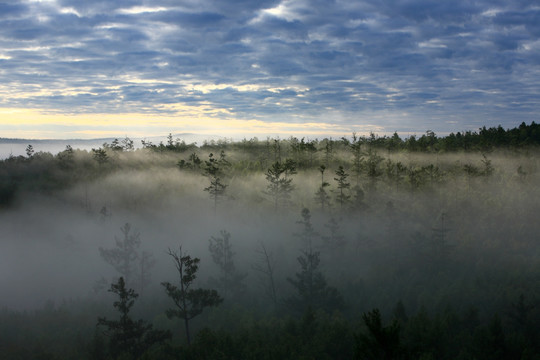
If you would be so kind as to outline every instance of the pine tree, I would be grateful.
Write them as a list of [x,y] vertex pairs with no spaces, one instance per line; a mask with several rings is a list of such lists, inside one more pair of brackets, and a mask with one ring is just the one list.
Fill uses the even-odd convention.
[[321,185],[317,191],[315,195],[315,201],[321,206],[321,210],[324,211],[326,207],[330,207],[330,197],[326,191],[325,188],[329,186],[330,186],[330,184],[324,180],[324,173],[326,169],[326,165],[320,165],[319,170],[321,174]]
[[168,296],[173,300],[175,307],[167,310],[166,314],[169,319],[176,317],[184,320],[187,342],[191,344],[191,338],[189,326],[189,321],[198,315],[201,314],[204,308],[209,307],[218,306],[223,300],[216,290],[202,289],[201,288],[195,289],[191,288],[195,279],[199,266],[200,259],[192,257],[182,252],[181,245],[178,251],[168,250],[168,254],[173,258],[174,263],[179,275],[179,287],[168,282],[162,282]]
[[214,214],[217,210],[217,205],[220,198],[224,196],[225,190],[228,186],[222,183],[223,171],[221,165],[226,163],[224,152],[222,152],[221,159],[217,160],[211,152],[209,155],[209,160],[205,161],[204,175],[208,177],[210,184],[208,187],[204,188],[204,191],[207,191],[214,203]]
[[120,229],[124,237],[120,239],[115,236],[115,241],[116,247],[112,249],[105,249],[99,246],[99,251],[102,258],[109,264],[114,267],[116,271],[120,274],[128,285],[129,286],[133,286],[136,269],[136,261],[138,258],[138,249],[140,246],[140,233],[131,231],[131,223],[127,223]]
[[277,211],[279,204],[287,204],[291,196],[291,193],[295,187],[292,184],[292,178],[289,176],[295,173],[295,168],[293,163],[287,162],[283,164],[277,160],[267,171],[265,175],[266,179],[268,182],[267,189],[264,193],[270,196],[274,204],[274,210]]
[[30,159],[33,157],[35,152],[33,147],[30,143],[26,148],[25,150],[26,152],[27,158]]
[[105,149],[106,148],[98,148],[96,149],[92,148],[93,158],[100,166],[103,165],[109,161],[109,158]]
[[328,236],[322,236],[324,246],[332,250],[334,250],[343,247],[346,243],[345,238],[340,232],[340,228],[339,224],[334,217],[331,217],[327,224],[325,224],[325,227],[328,228],[329,234]]
[[113,358],[139,359],[154,344],[161,343],[171,337],[170,331],[153,330],[153,326],[142,320],[133,320],[129,314],[138,296],[133,289],[127,289],[126,284],[123,277],[120,277],[117,283],[111,285],[109,292],[115,293],[120,299],[112,304],[120,313],[120,318],[117,320],[109,320],[105,318],[98,318],[98,326],[102,326],[106,327],[105,334],[110,338],[109,345],[110,352]]
[[306,251],[311,252],[313,248],[313,242],[319,235],[314,229],[311,222],[311,215],[309,209],[303,208],[301,214],[302,219],[296,222],[298,224],[303,225],[302,232],[293,234],[297,237],[301,239],[302,245],[306,250]]
[[145,251],[139,254],[139,248],[141,244],[140,237],[140,233],[132,231],[131,223],[127,223],[120,229],[122,233],[122,238],[115,237],[115,248],[109,249],[99,248],[100,256],[117,271],[124,279],[128,286],[137,288],[139,292],[143,292],[145,287],[149,284],[150,270],[155,264],[152,253]]
[[235,267],[234,258],[235,253],[232,250],[232,245],[230,241],[231,234],[224,230],[220,230],[220,236],[216,237],[212,236],[209,240],[209,251],[215,264],[220,268],[220,276],[217,283],[223,292],[232,293],[244,290],[245,285],[242,283],[246,275],[238,272]]
[[345,172],[344,168],[340,165],[335,172],[336,176],[338,176],[333,179],[338,183],[337,187],[338,189],[337,200],[340,205],[340,209],[343,210],[345,205],[349,202],[350,196],[345,193],[346,190],[350,188],[350,183],[346,181],[349,174]]
[[319,236],[311,224],[311,216],[308,209],[304,208],[301,214],[302,220],[296,222],[303,226],[303,231],[294,235],[300,238],[306,249],[301,251],[301,256],[296,258],[301,268],[300,272],[296,273],[294,278],[286,278],[296,288],[297,296],[293,296],[287,299],[287,304],[295,310],[302,312],[310,307],[316,309],[322,309],[326,311],[330,311],[343,308],[344,304],[343,299],[335,287],[328,286],[323,275],[318,269],[320,262],[320,253],[313,250],[313,240]]
[[366,334],[361,333],[355,336],[356,342],[356,359],[375,359],[388,360],[401,359],[403,354],[400,342],[400,326],[396,319],[391,325],[383,326],[379,309],[375,309],[367,313],[364,313],[362,317],[365,325],[368,330]]
[[362,144],[361,139],[356,136],[356,133],[353,133],[352,142],[350,142],[349,146],[353,156],[353,164],[352,169],[355,176],[357,186],[359,185],[359,181],[360,175],[364,166],[364,156],[362,152]]
[[318,269],[320,262],[320,253],[313,251],[302,251],[302,255],[297,258],[300,268],[300,272],[296,273],[294,278],[287,278],[288,282],[292,284],[296,290],[297,295],[289,297],[286,302],[292,309],[299,312],[303,312],[310,307],[314,309],[321,309],[330,312],[337,309],[338,310],[344,308],[344,302],[342,297],[336,288],[327,285],[326,280],[323,275]]

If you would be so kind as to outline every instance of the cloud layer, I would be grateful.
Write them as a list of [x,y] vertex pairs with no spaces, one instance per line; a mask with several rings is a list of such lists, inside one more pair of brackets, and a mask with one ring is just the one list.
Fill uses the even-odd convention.
[[376,128],[382,131],[418,131],[432,129],[443,132],[478,128],[483,125],[512,127],[521,122],[537,121],[540,105],[540,7],[531,1],[429,1],[425,0],[349,1],[297,0],[293,1],[131,0],[107,1],[103,0],[12,1],[0,4],[0,107],[33,109],[54,114],[141,114],[174,117],[183,116],[186,110],[209,118],[291,123],[309,122],[334,125],[344,129]]

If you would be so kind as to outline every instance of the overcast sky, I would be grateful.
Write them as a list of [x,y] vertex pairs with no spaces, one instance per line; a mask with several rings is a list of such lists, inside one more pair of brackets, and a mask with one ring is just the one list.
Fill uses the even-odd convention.
[[185,132],[230,136],[305,135],[310,137],[337,136],[358,132],[421,134],[430,129],[439,134],[499,125],[508,128],[538,120],[540,109],[540,5],[537,1],[467,0],[311,0],[285,1],[255,0],[42,0],[42,1],[0,1],[0,137],[81,138],[108,136],[146,136]]

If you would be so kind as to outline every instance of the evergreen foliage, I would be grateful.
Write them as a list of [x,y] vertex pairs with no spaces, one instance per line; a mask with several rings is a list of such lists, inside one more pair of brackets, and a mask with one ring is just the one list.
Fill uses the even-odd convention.
[[339,204],[342,211],[344,210],[345,206],[350,200],[350,196],[347,192],[350,187],[350,183],[346,180],[349,175],[345,170],[343,166],[340,165],[335,173],[337,177],[333,178],[337,183],[337,187],[338,191],[337,192],[336,199]]
[[324,180],[324,173],[326,169],[326,165],[320,165],[319,169],[318,169],[321,174],[321,184],[317,191],[315,195],[315,200],[317,204],[320,204],[322,212],[323,211],[324,211],[330,207],[330,197],[325,188],[330,186],[330,184]]
[[189,321],[202,313],[204,308],[218,306],[223,300],[219,295],[216,290],[204,289],[200,288],[194,289],[192,288],[199,266],[200,259],[192,257],[182,252],[181,246],[178,251],[168,250],[168,254],[172,257],[179,276],[179,287],[168,282],[162,282],[168,296],[173,300],[175,307],[167,309],[166,314],[169,319],[177,317],[184,320],[187,343],[191,344],[191,338],[189,325]]
[[245,287],[243,280],[246,276],[237,270],[234,263],[234,257],[235,253],[232,250],[232,245],[230,241],[231,234],[224,230],[220,230],[220,236],[214,237],[213,235],[209,240],[209,246],[208,248],[214,262],[220,268],[220,275],[215,284],[217,286],[221,289],[222,293],[231,294],[235,294],[243,291]]
[[276,160],[266,172],[265,176],[268,183],[266,191],[264,193],[270,197],[274,205],[275,212],[280,205],[287,205],[291,196],[291,193],[294,189],[294,185],[292,185],[292,180],[294,180],[289,176],[296,173],[294,163],[290,162],[282,163]]
[[121,314],[118,320],[109,320],[106,318],[98,317],[98,325],[106,327],[105,334],[109,339],[109,351],[113,358],[132,359],[139,359],[149,349],[155,344],[159,344],[170,338],[171,334],[167,331],[154,330],[152,325],[142,320],[133,320],[130,315],[130,312],[138,295],[133,289],[126,288],[126,284],[122,276],[116,284],[112,283],[109,291],[117,295],[119,299],[113,303],[113,307]]
[[208,192],[214,204],[214,213],[216,212],[217,208],[218,201],[224,196],[225,190],[228,186],[221,182],[224,175],[223,169],[228,163],[225,159],[225,155],[222,150],[220,160],[216,159],[212,153],[209,154],[209,159],[205,162],[204,175],[209,179],[210,183],[208,187],[203,190]]
[[149,284],[150,278],[150,270],[156,264],[151,253],[146,251],[139,253],[139,248],[141,244],[140,237],[140,233],[132,231],[132,227],[130,223],[126,223],[120,229],[123,236],[119,238],[115,236],[115,248],[109,249],[99,248],[100,256],[121,275],[128,286],[138,288],[140,292],[143,292],[145,287]]

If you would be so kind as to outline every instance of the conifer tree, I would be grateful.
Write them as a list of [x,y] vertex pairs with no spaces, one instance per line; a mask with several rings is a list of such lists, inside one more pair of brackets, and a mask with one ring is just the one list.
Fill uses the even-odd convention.
[[98,325],[106,327],[105,334],[110,337],[109,345],[109,349],[113,358],[131,359],[138,359],[154,344],[163,342],[171,337],[170,331],[153,330],[153,326],[142,320],[133,320],[129,314],[138,295],[133,289],[126,288],[126,284],[123,277],[120,277],[116,284],[111,284],[109,291],[115,293],[119,299],[112,304],[120,313],[120,318],[117,320],[109,320],[106,318],[98,318]]
[[293,163],[287,162],[284,164],[276,160],[267,171],[265,175],[266,179],[268,182],[267,189],[264,193],[270,196],[274,205],[274,210],[277,211],[279,204],[287,204],[289,200],[294,187],[292,184],[292,178],[289,176],[295,173],[295,168]]
[[221,165],[225,163],[225,156],[223,151],[221,155],[221,160],[215,159],[213,153],[209,153],[209,160],[205,161],[204,175],[208,177],[210,183],[208,187],[204,188],[204,191],[207,191],[214,203],[214,214],[217,210],[217,205],[220,198],[224,196],[225,190],[227,186],[222,182],[223,172]]
[[356,359],[370,359],[393,360],[403,358],[402,348],[400,344],[400,326],[396,319],[391,325],[383,326],[380,312],[377,308],[367,313],[364,313],[362,317],[365,325],[367,328],[367,333],[361,333],[355,336],[356,344]]
[[30,144],[26,147],[25,151],[28,159],[31,159],[34,155],[35,151],[32,145]]
[[345,172],[344,168],[340,165],[335,172],[336,176],[334,179],[337,183],[338,192],[337,197],[337,201],[340,205],[340,209],[343,210],[345,205],[349,202],[350,196],[345,193],[350,187],[350,183],[346,181],[349,174]]
[[325,188],[329,186],[330,186],[330,184],[324,180],[324,173],[326,169],[326,165],[320,165],[319,170],[321,174],[321,185],[317,191],[315,195],[315,201],[321,206],[321,210],[324,211],[325,209],[326,208],[330,206],[330,197],[326,191]]
[[114,267],[117,272],[121,275],[128,286],[133,286],[134,279],[136,271],[136,261],[138,258],[138,249],[140,246],[140,233],[131,231],[131,223],[127,223],[120,229],[123,235],[122,239],[115,236],[115,243],[116,247],[112,249],[105,249],[99,246],[99,251],[102,258],[109,264]]
[[340,232],[340,228],[339,224],[335,218],[331,217],[327,224],[325,226],[329,232],[329,236],[322,236],[324,246],[332,250],[334,250],[343,247],[346,243],[344,236]]
[[98,148],[96,149],[92,148],[93,158],[100,166],[103,165],[109,161],[109,158],[105,149],[106,148]]
[[191,338],[189,325],[189,321],[198,315],[202,313],[203,309],[207,307],[218,306],[223,300],[216,290],[204,289],[199,288],[195,289],[191,288],[195,279],[199,266],[200,258],[193,258],[187,254],[182,252],[181,245],[178,251],[168,250],[168,254],[172,257],[179,276],[179,287],[168,282],[161,283],[165,288],[167,294],[174,302],[175,308],[167,309],[166,314],[169,319],[176,317],[184,320],[185,331],[188,344],[191,344]]
[[128,286],[137,288],[139,292],[143,292],[145,287],[149,284],[150,270],[155,264],[152,253],[144,251],[140,254],[139,249],[141,244],[139,232],[133,232],[131,223],[127,223],[120,229],[123,236],[119,238],[115,236],[115,248],[109,249],[99,248],[100,256],[121,275]]
[[244,279],[246,275],[237,271],[234,262],[234,257],[235,253],[232,250],[232,245],[230,241],[231,234],[225,230],[220,230],[220,236],[216,237],[212,236],[209,240],[209,251],[215,264],[220,268],[220,276],[217,283],[223,292],[231,293],[244,290],[243,278]]
[[364,166],[364,156],[362,150],[362,143],[361,139],[357,137],[356,133],[353,133],[352,142],[348,143],[353,156],[353,164],[352,168],[354,175],[355,173],[356,186],[360,185],[359,184],[360,175]]
[[330,312],[337,309],[342,309],[344,306],[343,298],[336,288],[327,285],[326,279],[318,268],[320,264],[320,252],[314,251],[302,251],[297,260],[300,266],[300,271],[296,273],[294,278],[286,278],[296,289],[297,295],[289,297],[286,302],[292,309],[301,312],[305,311],[307,308],[320,309]]
[[302,232],[293,234],[297,237],[301,239],[302,245],[306,250],[306,251],[311,252],[313,248],[313,242],[319,235],[314,229],[311,220],[311,215],[309,209],[303,208],[301,214],[302,219],[296,222],[298,224],[303,225]]
[[296,222],[303,226],[303,232],[294,234],[301,239],[306,249],[301,251],[301,256],[296,258],[300,266],[300,272],[296,273],[294,278],[287,278],[297,291],[297,296],[292,296],[286,300],[287,304],[293,309],[302,312],[310,307],[316,309],[322,309],[326,311],[331,311],[335,309],[341,309],[344,305],[343,299],[336,288],[327,285],[326,280],[322,273],[318,269],[320,262],[320,252],[313,250],[313,241],[318,235],[311,223],[311,216],[308,209],[304,208],[301,214],[302,220]]

